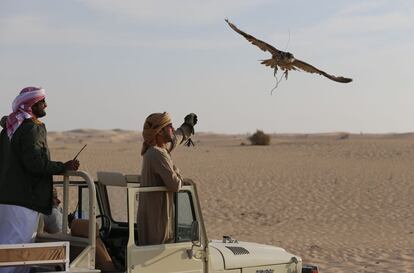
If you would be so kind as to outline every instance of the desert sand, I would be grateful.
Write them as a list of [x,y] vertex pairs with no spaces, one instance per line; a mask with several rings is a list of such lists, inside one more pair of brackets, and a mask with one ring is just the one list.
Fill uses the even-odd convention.
[[[210,239],[219,239],[224,235],[231,235],[240,241],[252,241],[279,246],[302,257],[305,263],[317,264],[322,272],[414,272],[414,134],[350,135],[342,133],[327,134],[293,135],[273,135],[270,146],[250,146],[246,135],[197,134],[194,138],[196,147],[179,147],[173,153],[173,159],[183,175],[194,180],[199,188],[202,208]],[[76,130],[67,132],[49,132],[49,145],[54,160],[69,160],[86,142],[89,146],[79,157],[82,170],[86,170],[95,177],[98,170],[116,171],[128,174],[139,174],[142,161],[140,154],[142,139],[139,132],[116,130],[105,131],[91,130]]]

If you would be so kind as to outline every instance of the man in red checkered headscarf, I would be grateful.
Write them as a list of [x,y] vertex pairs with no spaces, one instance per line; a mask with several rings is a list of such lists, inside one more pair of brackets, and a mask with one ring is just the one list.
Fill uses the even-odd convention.
[[[61,174],[69,170],[77,170],[79,166],[79,161],[71,160],[65,163],[50,160],[50,155],[47,143],[47,135],[46,126],[38,119],[46,115],[45,110],[47,106],[45,99],[45,90],[37,87],[27,87],[22,90],[12,103],[12,113],[1,119],[1,125],[4,129],[0,132],[0,244],[19,244],[32,242],[37,229],[39,213],[50,214],[52,210],[53,175]],[[26,273],[31,268],[25,267],[0,267],[0,273]]]
[[[25,119],[29,119],[29,118],[37,120],[37,117],[33,113],[32,106],[40,101],[45,100],[45,90],[41,88],[35,87],[28,87],[23,89],[20,93],[15,99],[12,104],[12,108],[13,112],[8,116],[6,125],[8,138],[11,139],[14,133],[19,127]],[[45,108],[47,106],[45,103]]]

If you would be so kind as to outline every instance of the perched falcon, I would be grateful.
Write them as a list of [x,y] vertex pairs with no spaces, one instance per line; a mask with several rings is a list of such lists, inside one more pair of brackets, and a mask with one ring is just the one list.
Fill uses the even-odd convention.
[[307,63],[297,59],[291,53],[287,52],[281,51],[263,41],[257,39],[251,35],[244,32],[239,29],[227,19],[225,19],[229,26],[235,31],[246,38],[249,42],[258,47],[263,51],[267,51],[272,54],[272,59],[263,60],[261,63],[274,69],[274,74],[275,76],[279,67],[283,72],[287,80],[288,71],[299,69],[311,73],[317,73],[326,77],[334,81],[344,83],[348,83],[352,81],[352,79],[338,76],[331,75]]

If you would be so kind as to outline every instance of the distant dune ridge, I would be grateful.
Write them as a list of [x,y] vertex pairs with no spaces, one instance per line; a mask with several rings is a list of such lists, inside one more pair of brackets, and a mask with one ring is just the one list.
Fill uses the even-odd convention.
[[125,142],[138,141],[142,140],[141,132],[123,130],[119,129],[109,130],[83,129],[77,129],[63,132],[51,132],[47,135],[51,141],[58,141],[70,143],[73,142],[86,142],[90,141],[95,142]]
[[[173,154],[173,159],[183,175],[192,179],[197,183],[201,197],[201,203],[210,239],[219,238],[223,235],[232,235],[239,240],[252,241],[280,246],[302,257],[305,262],[318,264],[322,272],[414,272],[414,134],[351,134],[344,132],[316,134],[273,134],[270,146],[249,146],[248,135],[231,135],[200,133],[194,137],[195,147],[180,147]],[[64,132],[50,132],[48,141],[54,160],[66,160],[73,157],[84,144],[89,144],[79,157],[81,169],[86,170],[96,177],[97,170],[118,171],[127,174],[135,174],[140,171],[142,160],[140,153],[142,141],[141,133],[133,131],[80,129]],[[116,207],[113,212],[121,218],[125,217],[123,207]],[[119,203],[126,198],[120,194]]]

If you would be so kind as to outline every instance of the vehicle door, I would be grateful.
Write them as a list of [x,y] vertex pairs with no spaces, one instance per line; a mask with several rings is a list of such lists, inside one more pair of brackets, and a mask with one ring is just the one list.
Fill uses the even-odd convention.
[[[160,245],[137,246],[137,232],[133,230],[138,208],[139,191],[152,191],[151,188],[142,188],[128,189],[130,230],[128,246],[127,262],[129,272],[144,273],[156,272],[161,273],[183,272],[192,273],[199,273],[204,272],[205,262],[203,251],[203,247],[201,243],[200,233],[197,228],[194,236],[194,222],[197,220],[196,205],[193,199],[194,191],[193,193],[190,186],[174,195],[174,215],[175,231],[174,242]],[[162,187],[152,188],[153,189],[166,189]],[[198,239],[192,242],[192,237]],[[135,223],[138,228],[140,223]]]

